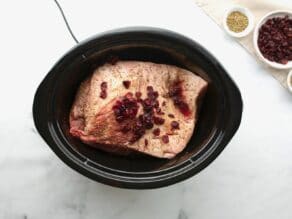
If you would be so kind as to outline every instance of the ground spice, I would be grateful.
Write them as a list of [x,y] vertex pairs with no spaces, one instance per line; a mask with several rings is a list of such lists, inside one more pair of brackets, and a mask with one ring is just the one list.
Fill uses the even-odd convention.
[[227,18],[227,25],[230,30],[237,33],[244,31],[247,28],[248,24],[248,20],[247,16],[240,12],[236,11],[235,11],[231,13],[230,13]]

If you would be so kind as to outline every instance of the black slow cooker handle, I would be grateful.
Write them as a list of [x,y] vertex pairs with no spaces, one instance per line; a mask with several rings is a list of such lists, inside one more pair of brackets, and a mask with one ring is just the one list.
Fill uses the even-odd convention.
[[54,0],[54,1],[59,9],[65,23],[68,30],[74,41],[78,44],[79,42],[72,31],[72,30],[67,20],[63,10],[61,6],[57,0]]

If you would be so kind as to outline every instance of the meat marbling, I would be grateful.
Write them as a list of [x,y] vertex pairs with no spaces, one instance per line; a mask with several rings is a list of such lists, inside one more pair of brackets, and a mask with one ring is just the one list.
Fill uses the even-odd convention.
[[[163,158],[172,158],[183,150],[192,136],[197,119],[199,104],[207,88],[207,82],[200,77],[189,71],[178,67],[164,64],[157,64],[149,62],[133,61],[119,61],[113,65],[111,64],[106,64],[97,68],[92,75],[81,84],[70,112],[70,133],[85,143],[103,150],[114,153],[124,154],[133,151],[139,152],[153,156]],[[134,132],[143,122],[148,115],[151,126]],[[151,109],[146,109],[149,96],[154,98],[153,103],[156,101],[156,106]],[[117,108],[117,104],[122,104],[124,99],[132,109],[125,109],[124,104],[121,109]],[[123,109],[122,113],[126,113],[130,112],[129,116],[123,119],[117,116]],[[106,97],[102,97],[101,92],[106,93]],[[158,91],[158,97],[152,93]],[[131,84],[125,87],[125,80],[127,85]],[[136,98],[134,94],[138,94]],[[176,95],[179,94],[179,99]]]

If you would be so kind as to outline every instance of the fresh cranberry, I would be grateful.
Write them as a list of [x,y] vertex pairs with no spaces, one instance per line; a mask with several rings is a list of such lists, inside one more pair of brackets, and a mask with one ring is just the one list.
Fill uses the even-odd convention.
[[157,91],[149,91],[147,94],[147,96],[151,99],[156,99],[159,95]]
[[142,93],[140,92],[136,92],[135,95],[137,99],[140,99],[142,95]]
[[107,95],[107,92],[105,91],[101,91],[100,96],[100,98],[105,99],[106,99]]
[[151,106],[152,104],[152,103],[151,99],[147,98],[146,98],[143,103],[144,103],[145,106]]
[[132,130],[134,135],[133,136],[130,142],[132,143],[140,139],[145,133],[145,128],[144,128],[142,123],[138,120],[137,120]]
[[172,121],[171,124],[172,129],[179,129],[179,123],[176,121]]
[[165,120],[163,118],[159,117],[154,117],[153,119],[155,124],[157,125],[161,125],[164,124]]
[[169,138],[168,135],[163,135],[162,138],[163,143],[168,143],[169,142]]
[[153,107],[157,109],[158,107],[159,109],[159,102],[160,101],[156,100],[151,103],[153,103]]
[[100,86],[101,86],[101,90],[106,90],[107,88],[107,82],[102,82]]
[[155,136],[159,136],[160,134],[160,130],[161,129],[157,128],[153,130],[153,133]]
[[147,98],[143,101],[143,107],[144,111],[148,112],[153,110],[152,102],[151,99]]
[[153,117],[151,113],[146,113],[148,114],[144,114],[142,117],[142,120],[140,116],[140,118],[142,121],[142,122],[146,129],[149,129],[153,128]]
[[130,87],[131,83],[131,81],[123,81],[123,84],[126,89],[128,89]]
[[147,91],[149,92],[153,92],[153,87],[151,86],[147,86]]
[[143,125],[141,121],[137,120],[133,129],[136,133],[144,133],[144,132],[143,129],[144,131]]
[[107,82],[102,82],[100,86],[101,91],[100,94],[100,98],[105,99],[107,96]]
[[114,112],[116,119],[118,122],[122,122],[127,119],[133,119],[135,118],[138,111],[138,105],[136,100],[132,98],[125,97],[120,101],[118,100],[113,107]]

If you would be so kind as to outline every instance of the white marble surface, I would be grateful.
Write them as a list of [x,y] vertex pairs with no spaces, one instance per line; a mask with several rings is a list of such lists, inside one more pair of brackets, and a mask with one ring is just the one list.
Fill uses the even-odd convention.
[[36,219],[58,218],[141,219],[188,219],[192,218],[207,219],[259,218],[272,219],[276,218],[287,219],[292,218],[291,202],[292,198],[292,96],[285,90],[235,42],[229,38],[190,0],[179,1],[167,0],[122,0],[76,1],[60,0],[77,37],[81,40],[101,31],[123,26],[136,25],[147,25],[167,28],[184,34],[196,40],[212,52],[222,63],[240,87],[244,102],[244,112],[240,129],[223,153],[207,168],[195,177],[178,184],[158,190],[138,191],[117,189],[94,182],[82,176],[63,164],[47,146],[36,132],[32,120],[31,112],[33,96],[37,86],[52,66],[74,43],[67,31],[53,0],[41,1],[34,0],[24,1],[2,1],[0,9],[0,52],[1,56],[0,73],[1,77],[0,84],[1,115],[0,120],[0,218],[7,219],[22,218]]

